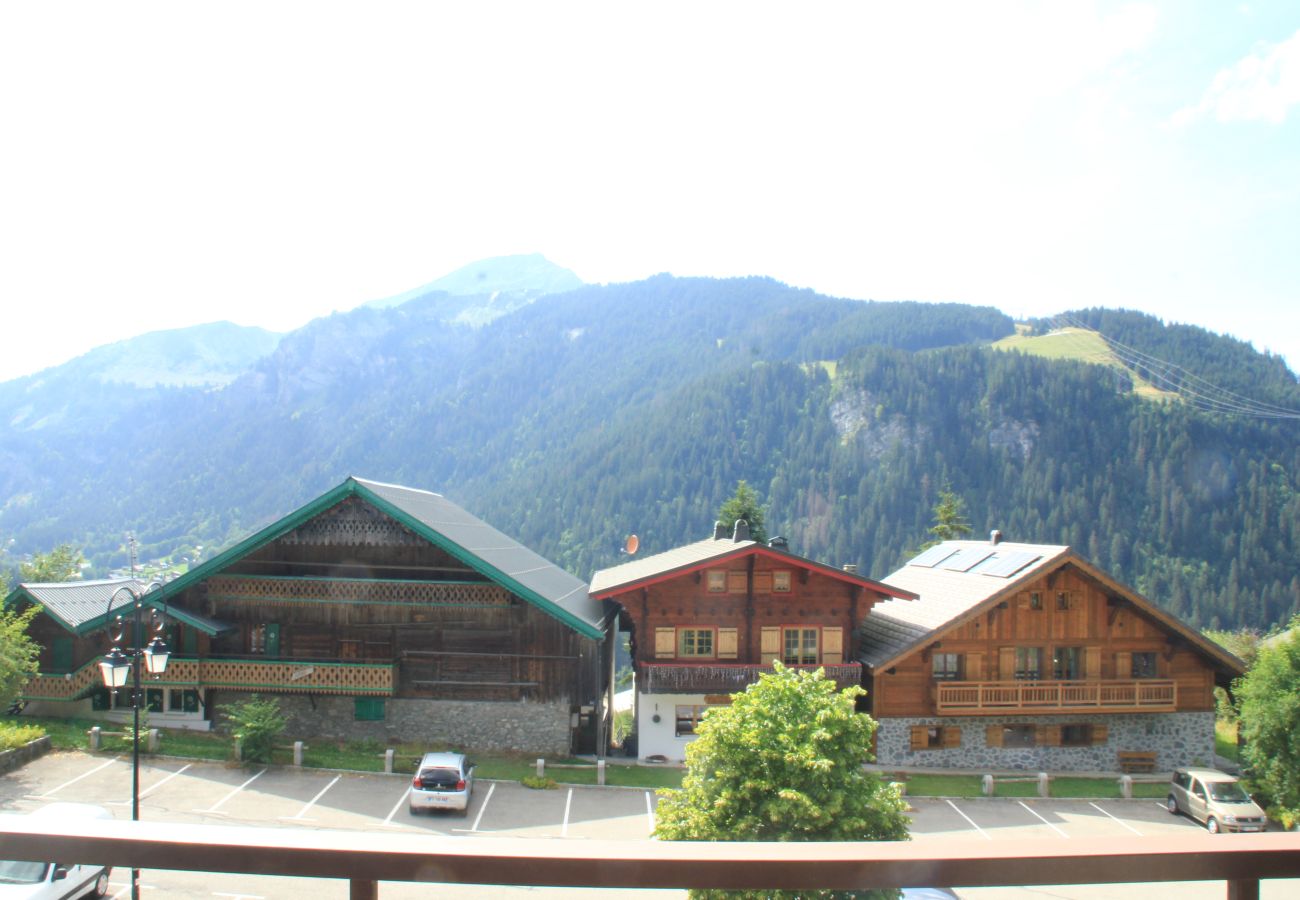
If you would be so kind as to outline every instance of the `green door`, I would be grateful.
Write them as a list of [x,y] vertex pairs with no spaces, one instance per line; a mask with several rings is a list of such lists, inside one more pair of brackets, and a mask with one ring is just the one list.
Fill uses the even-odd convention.
[[280,626],[277,624],[267,624],[265,627],[265,654],[269,657],[278,658],[280,655]]
[[69,637],[60,637],[54,639],[52,643],[52,671],[58,673],[67,673],[73,670],[73,640]]

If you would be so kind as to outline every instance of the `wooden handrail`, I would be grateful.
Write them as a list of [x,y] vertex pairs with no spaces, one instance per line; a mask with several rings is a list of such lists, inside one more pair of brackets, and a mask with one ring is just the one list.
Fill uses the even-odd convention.
[[354,897],[376,897],[378,881],[615,888],[832,889],[927,886],[957,887],[1185,881],[1227,881],[1229,897],[1257,895],[1259,879],[1300,877],[1300,833],[1267,833],[1226,837],[1184,833],[1143,837],[1082,838],[1069,841],[938,841],[858,843],[735,843],[597,840],[570,842],[515,838],[485,838],[217,826],[152,822],[43,822],[19,816],[0,816],[0,856],[24,861],[75,860],[86,864],[171,870],[348,879]]

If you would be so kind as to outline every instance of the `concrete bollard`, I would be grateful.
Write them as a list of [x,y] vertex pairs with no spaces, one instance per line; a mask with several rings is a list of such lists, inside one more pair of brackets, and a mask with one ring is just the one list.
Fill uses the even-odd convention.
[[544,770],[545,772],[545,762],[544,758],[538,758],[536,761],[536,777],[540,779],[545,777]]
[[303,757],[304,745],[302,741],[295,741],[293,748],[293,765],[296,767],[302,767],[303,763]]
[[1119,778],[1121,794],[1124,799],[1132,799],[1133,791],[1133,780],[1131,775],[1125,774]]
[[1050,776],[1046,773],[1040,772],[1038,775],[1038,795],[1043,798],[1050,797]]
[[89,749],[92,751],[97,751],[101,749],[102,743],[102,729],[98,726],[93,726],[89,732]]
[[150,728],[147,733],[146,752],[152,754],[158,753],[160,748],[160,734],[157,728]]
[[393,748],[388,748],[385,752],[384,772],[387,774],[392,774],[394,770],[394,760],[395,752]]
[[992,774],[985,774],[983,777],[983,795],[991,797],[994,795],[994,778]]
[[597,761],[597,786],[603,786],[606,784],[606,761],[602,759]]

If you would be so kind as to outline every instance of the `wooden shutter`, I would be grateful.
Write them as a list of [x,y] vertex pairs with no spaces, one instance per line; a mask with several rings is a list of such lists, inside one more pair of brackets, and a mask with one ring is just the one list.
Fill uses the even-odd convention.
[[843,629],[839,627],[828,627],[822,629],[822,645],[823,649],[822,660],[823,664],[843,664]]
[[736,659],[738,652],[738,633],[735,627],[719,627],[717,635],[718,646],[717,653],[719,659]]
[[1087,646],[1084,652],[1084,662],[1083,677],[1089,679],[1099,679],[1101,675],[1101,647],[1097,646]]
[[910,750],[923,750],[928,748],[928,734],[929,730],[927,726],[912,726],[910,730]]
[[1115,654],[1116,668],[1115,677],[1118,679],[1128,679],[1132,677],[1132,652],[1118,652]]
[[675,658],[676,644],[676,628],[655,628],[655,658]]
[[956,726],[942,727],[942,746],[945,748],[955,748],[960,746],[961,728]]
[[1061,746],[1062,729],[1060,725],[1041,725],[1036,727],[1035,732],[1035,743],[1042,746]]
[[781,656],[781,629],[777,626],[762,627],[760,635],[760,664],[769,665]]
[[1108,724],[1093,724],[1091,727],[1091,740],[1093,744],[1103,744],[1107,742],[1108,738]]
[[992,748],[999,748],[1003,746],[1003,726],[999,725],[990,725],[986,727],[986,746]]
[[966,655],[966,671],[965,676],[967,680],[976,681],[983,680],[983,653],[970,653]]
[[767,594],[772,592],[772,587],[773,579],[772,574],[769,570],[768,572],[754,572],[754,592],[757,594]]
[[1000,647],[998,653],[998,663],[999,667],[998,676],[998,680],[1005,681],[1012,681],[1015,677],[1016,648],[1012,646],[1010,647]]
[[743,594],[747,592],[748,580],[747,574],[744,570],[728,572],[728,593],[737,594]]

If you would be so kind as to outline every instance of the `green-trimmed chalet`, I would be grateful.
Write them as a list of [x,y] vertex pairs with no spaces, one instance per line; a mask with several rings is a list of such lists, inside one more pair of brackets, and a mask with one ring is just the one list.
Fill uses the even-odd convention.
[[[492,749],[564,753],[595,746],[609,671],[606,607],[590,597],[584,583],[436,493],[351,477],[334,489],[147,596],[150,605],[166,613],[174,657],[163,679],[149,684],[150,721],[208,727],[225,707],[254,691],[279,697],[296,733],[334,737],[373,737]],[[42,673],[24,692],[28,710],[83,715],[115,703],[96,686],[95,662],[108,645],[103,628],[109,595],[128,581],[19,586],[9,601],[42,603],[36,634],[43,644]]]

